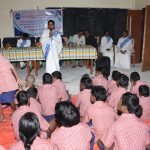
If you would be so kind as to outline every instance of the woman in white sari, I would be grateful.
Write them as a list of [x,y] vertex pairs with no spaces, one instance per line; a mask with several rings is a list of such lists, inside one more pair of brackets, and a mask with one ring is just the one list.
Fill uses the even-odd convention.
[[119,40],[117,44],[117,52],[115,58],[115,62],[114,67],[120,68],[123,69],[130,69],[131,61],[130,62],[131,53],[133,49],[134,45],[134,42],[132,38],[131,37],[130,35],[129,37],[127,30],[125,30],[124,32],[123,30],[123,35]]

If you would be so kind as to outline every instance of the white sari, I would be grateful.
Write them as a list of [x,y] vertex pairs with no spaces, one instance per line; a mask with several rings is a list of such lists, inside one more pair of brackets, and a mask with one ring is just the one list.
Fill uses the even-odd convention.
[[46,72],[51,74],[55,71],[60,71],[59,60],[59,55],[62,49],[62,39],[59,33],[56,31],[53,32],[53,35],[50,39],[49,34],[50,30],[46,30],[43,34],[41,39],[42,47],[45,59],[46,59]]
[[[131,52],[133,48],[133,39],[128,37],[125,38],[121,37],[118,42],[117,45],[117,51],[115,57],[115,62],[114,67],[125,69],[130,69],[131,62],[130,59]],[[126,53],[124,54],[121,53],[121,51],[125,52],[126,50]]]

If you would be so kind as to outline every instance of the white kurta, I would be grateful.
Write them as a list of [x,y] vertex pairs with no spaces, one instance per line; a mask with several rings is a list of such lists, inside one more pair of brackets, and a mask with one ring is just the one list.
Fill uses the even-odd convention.
[[[23,46],[24,47],[30,47],[31,45],[31,41],[28,39],[27,39],[25,44]],[[22,47],[21,45],[22,45],[23,40],[21,39],[20,38],[17,42],[17,47]]]
[[[114,54],[113,49],[112,45],[113,47],[113,42],[112,38],[108,41],[106,36],[103,36],[101,40],[100,50],[103,55],[104,56],[105,56],[109,57],[111,62],[111,66],[113,66],[114,62]],[[105,50],[107,49],[110,49],[110,51]]]
[[[125,44],[121,49],[120,47],[121,43],[127,38],[129,37],[124,38],[122,37],[121,37],[118,42],[117,45],[117,51],[115,57],[115,62],[114,67],[125,69],[130,69],[131,63],[130,57],[131,53],[132,49],[133,51],[133,45],[134,47],[133,43],[133,39],[132,39]],[[127,52],[124,54],[121,53],[120,50],[125,51]]]
[[[50,73],[51,74],[55,71],[60,71],[59,60],[59,55],[62,49],[62,39],[59,33],[56,31],[53,32],[53,35],[50,39],[49,34],[50,30],[46,30],[43,34],[41,40],[43,52],[45,55],[47,45],[49,45],[49,51],[46,58],[46,73]],[[54,32],[57,32],[57,34],[54,34]]]
[[[17,47],[30,47],[31,46],[31,41],[28,39],[24,41],[22,39],[17,40]],[[25,63],[24,62],[20,62],[20,67],[24,67],[25,66]],[[24,42],[24,43],[23,42]],[[23,43],[23,44],[22,43]]]
[[73,43],[73,36],[69,36],[69,43]]
[[77,44],[78,46],[81,45],[85,45],[85,36],[82,35],[79,39],[78,34],[75,34],[73,37],[73,43]]

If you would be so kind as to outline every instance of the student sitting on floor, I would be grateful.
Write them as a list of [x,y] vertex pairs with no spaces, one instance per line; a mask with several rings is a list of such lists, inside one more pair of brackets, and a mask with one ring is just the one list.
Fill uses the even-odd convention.
[[15,69],[12,64],[1,55],[0,56],[0,122],[5,120],[2,109],[2,104],[6,104],[6,103],[11,105],[12,108],[15,109],[15,105],[14,102],[16,91],[18,88],[18,84],[22,83],[21,82]]
[[48,141],[49,140],[44,139],[40,139],[39,137],[40,131],[40,124],[37,115],[33,113],[29,112],[25,114],[24,114],[19,121],[19,131],[20,141],[15,144],[11,146],[10,150],[41,150],[53,150],[52,147]]
[[55,117],[57,122],[59,126],[59,128],[54,131],[51,137],[51,143],[55,150],[90,150],[91,132],[91,131],[87,124],[81,123],[80,122],[80,115],[78,109],[72,104],[68,102],[60,102],[56,104],[55,111]]
[[39,103],[38,96],[38,92],[37,88],[33,87],[32,87],[27,90],[28,99],[29,97],[30,107],[31,109],[36,111],[40,114],[42,114],[41,109],[41,104]]
[[117,108],[118,102],[119,102],[122,95],[127,92],[128,85],[129,81],[129,79],[126,75],[122,74],[120,77],[120,78],[117,83],[118,88],[112,92],[110,96],[108,97],[108,101],[109,105],[113,107],[116,113],[117,113]]
[[75,106],[79,108],[80,114],[81,119],[83,119],[83,117],[84,117],[88,107],[89,107],[90,104],[91,106],[90,97],[91,95],[92,81],[90,78],[85,76],[85,77],[83,76],[80,81],[80,92],[77,97],[77,102],[76,100]]
[[108,85],[108,93],[110,94],[115,90],[118,88],[117,83],[117,82],[119,79],[121,75],[122,74],[118,71],[113,71],[112,74],[112,78],[113,79],[109,80]]
[[88,122],[92,121],[92,127],[94,131],[95,137],[95,143],[104,136],[109,128],[115,120],[116,113],[115,113],[113,108],[111,107],[106,103],[105,102],[107,98],[107,92],[104,87],[100,86],[93,86],[91,92],[91,101],[92,105],[89,106],[86,112],[85,119],[84,117],[84,122]]
[[145,85],[150,86],[145,82],[140,80],[140,76],[138,72],[132,72],[130,76],[131,87],[131,91],[130,89],[131,93],[136,94],[139,96],[139,88],[141,85]]
[[150,120],[150,88],[149,87],[145,85],[141,85],[139,88],[139,92],[140,98],[139,96],[140,102],[141,107],[142,105],[143,110],[142,117],[140,117],[144,120]]
[[39,87],[38,91],[39,95],[39,100],[41,104],[42,112],[42,114],[47,121],[50,121],[54,119],[55,107],[56,103],[60,101],[61,100],[61,96],[60,94],[62,93],[58,92],[58,89],[53,85],[52,84],[52,77],[49,73],[45,73],[43,76],[43,85]]
[[107,91],[108,89],[108,73],[104,66],[103,65],[105,64],[96,64],[96,75],[93,79],[93,86],[103,86]]
[[105,146],[107,148],[113,147],[113,143],[114,145],[114,149],[117,150],[145,150],[146,148],[150,143],[150,138],[149,129],[147,125],[146,125],[139,119],[142,115],[142,108],[140,104],[139,103],[139,98],[135,95],[131,93],[128,92],[124,94],[123,95],[121,99],[121,103],[118,109],[123,113],[118,120],[114,123],[113,123],[108,132],[102,139],[102,142]]
[[19,106],[19,108],[15,111],[14,112],[12,116],[12,123],[14,131],[15,137],[18,140],[20,140],[19,135],[19,121],[22,116],[26,113],[28,112],[32,112],[36,114],[38,117],[40,123],[41,131],[46,132],[48,136],[49,136],[51,132],[50,125],[39,113],[31,109],[27,94],[27,92],[25,91],[20,91],[19,93],[18,91],[17,98]]
[[60,72],[58,71],[56,71],[52,73],[52,77],[53,81],[52,85],[56,86],[59,90],[59,91],[61,94],[61,101],[67,101],[69,97],[67,92],[65,83],[62,81],[62,76]]

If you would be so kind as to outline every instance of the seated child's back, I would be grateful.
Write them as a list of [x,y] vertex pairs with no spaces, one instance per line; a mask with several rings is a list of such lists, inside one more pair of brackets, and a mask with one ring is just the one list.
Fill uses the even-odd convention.
[[96,75],[93,79],[93,86],[103,86],[107,91],[108,89],[108,78],[109,74],[108,70],[107,70],[104,62],[102,61],[98,62],[100,61],[96,61]]
[[143,85],[139,87],[139,92],[140,98],[139,96],[140,101],[140,105],[141,105],[143,110],[142,117],[140,117],[144,120],[150,120],[150,90],[148,86],[144,85]]
[[109,105],[113,107],[116,113],[117,111],[117,106],[119,102],[122,95],[127,92],[127,90],[129,79],[126,75],[122,74],[120,77],[120,78],[117,83],[118,87],[116,90],[114,90],[108,98],[108,101]]
[[60,150],[89,150],[90,148],[91,133],[90,129],[87,124],[81,123],[80,122],[80,115],[78,110],[73,104],[66,102],[60,102],[56,104],[55,110],[55,114],[56,120],[58,124],[60,127],[54,131],[51,137],[51,142],[54,147]]
[[34,112],[37,116],[39,120],[40,124],[41,131],[46,132],[48,131],[50,125],[49,124],[39,113],[31,109],[29,105],[30,105],[28,98],[27,93],[26,91],[20,91],[19,93],[18,91],[17,97],[19,108],[15,111],[14,112],[12,116],[12,123],[14,131],[15,136],[17,140],[20,140],[19,135],[19,121],[20,119],[25,113],[30,112]]
[[145,85],[150,86],[150,85],[147,85],[149,84],[145,82],[141,80],[140,81],[140,76],[138,72],[132,72],[130,76],[131,88],[131,93],[136,94],[139,96],[139,88],[141,85]]
[[39,112],[39,114],[42,114],[41,109],[41,105],[38,101],[38,92],[37,88],[33,87],[32,87],[27,90],[27,94],[29,99],[30,104],[30,108],[35,111]]
[[123,113],[116,122],[114,122],[105,136],[101,140],[105,146],[105,147],[110,148],[111,148],[114,143],[114,149],[117,150],[145,150],[148,145],[149,143],[150,145],[150,138],[148,126],[143,123],[139,118],[141,117],[142,113],[142,108],[139,104],[139,100],[137,96],[131,93],[127,92],[128,93],[124,93],[121,99],[121,112]]
[[31,112],[26,112],[21,118],[19,122],[19,131],[20,141],[19,141],[15,144],[11,146],[10,150],[41,150],[53,150],[49,142],[45,139],[41,139],[38,137],[40,133],[40,124],[38,118],[36,114]]
[[108,87],[108,80],[101,74],[96,74],[96,75],[93,79],[93,85],[96,86],[103,86],[107,91]]
[[89,77],[82,77],[80,81],[80,91],[82,91],[78,94],[76,104],[75,102],[75,106],[79,108],[81,118],[82,117],[86,116],[85,115],[85,111],[86,112],[88,107],[89,107],[90,104],[91,106],[90,97],[91,95],[92,81]]
[[91,95],[91,103],[94,103],[88,107],[84,120],[84,122],[88,122],[87,123],[91,120],[95,136],[95,143],[104,136],[109,128],[115,120],[116,113],[115,113],[113,108],[111,107],[106,103],[105,102],[107,98],[107,93],[104,87],[98,86],[96,86],[92,88]]
[[66,90],[66,86],[64,82],[62,80],[62,76],[60,72],[56,71],[52,73],[53,83],[51,84],[55,86],[60,90],[61,96],[61,100],[64,101],[68,100],[68,94]]
[[55,109],[55,107],[56,103],[60,101],[60,96],[56,87],[52,85],[52,76],[50,74],[46,73],[43,76],[43,85],[39,87],[38,91],[39,95],[39,100],[41,104],[42,112],[43,115],[45,116],[54,115]]
[[112,80],[109,80],[108,83],[108,93],[110,94],[115,90],[118,88],[117,83],[117,82],[119,79],[121,75],[121,73],[117,71],[113,71],[112,74]]

